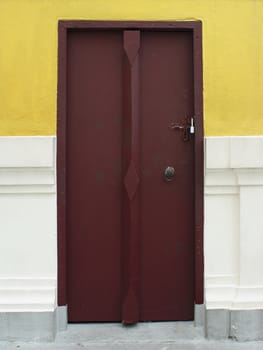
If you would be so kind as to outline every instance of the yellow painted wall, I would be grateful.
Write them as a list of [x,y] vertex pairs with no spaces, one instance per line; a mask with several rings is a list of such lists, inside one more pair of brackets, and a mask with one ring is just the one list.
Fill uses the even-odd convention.
[[204,95],[204,105],[205,131],[206,135],[252,135],[263,134],[263,0],[0,0],[0,135],[52,135],[56,133],[57,48],[57,23],[59,19],[128,20],[191,20],[198,19],[203,21]]

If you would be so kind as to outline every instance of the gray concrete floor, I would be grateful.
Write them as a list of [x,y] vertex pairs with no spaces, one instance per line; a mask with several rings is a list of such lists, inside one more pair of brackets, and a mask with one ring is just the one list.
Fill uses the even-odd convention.
[[58,333],[56,339],[53,343],[21,342],[0,342],[0,350],[31,350],[35,349],[42,350],[92,350],[122,350],[133,350],[137,349],[144,350],[236,350],[263,350],[263,342],[253,342],[239,343],[232,340],[222,341],[207,340],[204,336],[202,329],[194,326],[192,322],[167,322],[165,323],[141,323],[134,326],[123,326],[119,324],[69,324],[67,331]]

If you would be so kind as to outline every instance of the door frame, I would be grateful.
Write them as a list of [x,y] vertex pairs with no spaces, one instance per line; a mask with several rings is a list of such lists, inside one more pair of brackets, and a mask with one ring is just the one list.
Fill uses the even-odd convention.
[[203,304],[204,300],[204,266],[203,243],[204,187],[204,156],[203,111],[203,80],[202,57],[202,21],[176,21],[172,22],[160,21],[99,21],[77,20],[60,20],[58,23],[58,78],[57,101],[57,203],[58,233],[58,306],[63,306],[67,305],[67,266],[66,253],[67,249],[66,228],[66,144],[67,96],[67,39],[69,30],[94,29],[98,30],[137,29],[147,29],[153,31],[188,31],[192,32],[193,38],[193,56],[194,78],[194,108],[195,126],[194,149],[194,224],[194,262],[195,293],[194,300],[195,304]]

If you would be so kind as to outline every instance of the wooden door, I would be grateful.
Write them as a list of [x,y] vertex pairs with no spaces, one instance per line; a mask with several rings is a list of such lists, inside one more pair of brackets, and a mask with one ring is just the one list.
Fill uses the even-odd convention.
[[191,31],[175,31],[121,30],[73,30],[68,33],[67,60],[67,107],[66,186],[67,204],[66,208],[67,252],[67,298],[70,322],[117,321],[132,323],[139,321],[182,320],[193,320],[194,294],[194,136],[190,134],[189,122],[194,116],[193,49],[193,36]]

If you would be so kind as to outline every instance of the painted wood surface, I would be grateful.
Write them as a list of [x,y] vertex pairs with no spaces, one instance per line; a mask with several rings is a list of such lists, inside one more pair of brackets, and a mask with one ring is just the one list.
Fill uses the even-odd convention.
[[[193,319],[193,308],[195,297],[194,280],[194,224],[195,207],[194,192],[194,137],[190,135],[186,143],[182,134],[171,129],[172,122],[181,123],[184,116],[194,115],[195,101],[194,89],[193,42],[192,29],[196,24],[182,23],[189,30],[182,32],[178,31],[180,24],[174,24],[175,31],[146,31],[148,23],[141,23],[142,31],[126,30],[122,39],[122,30],[108,31],[71,30],[68,41],[67,96],[67,144],[66,190],[67,196],[66,217],[67,235],[63,237],[67,245],[67,274],[63,277],[64,266],[61,281],[69,293],[62,292],[60,303],[66,302],[69,306],[70,321],[121,321],[133,323],[139,320],[182,320]],[[175,181],[165,182],[164,171],[168,164],[176,168]],[[197,107],[197,127],[202,113]],[[93,23],[76,23],[84,27]],[[127,25],[137,27],[136,22]],[[204,295],[200,294],[199,303]],[[66,23],[69,27],[75,23]]]

